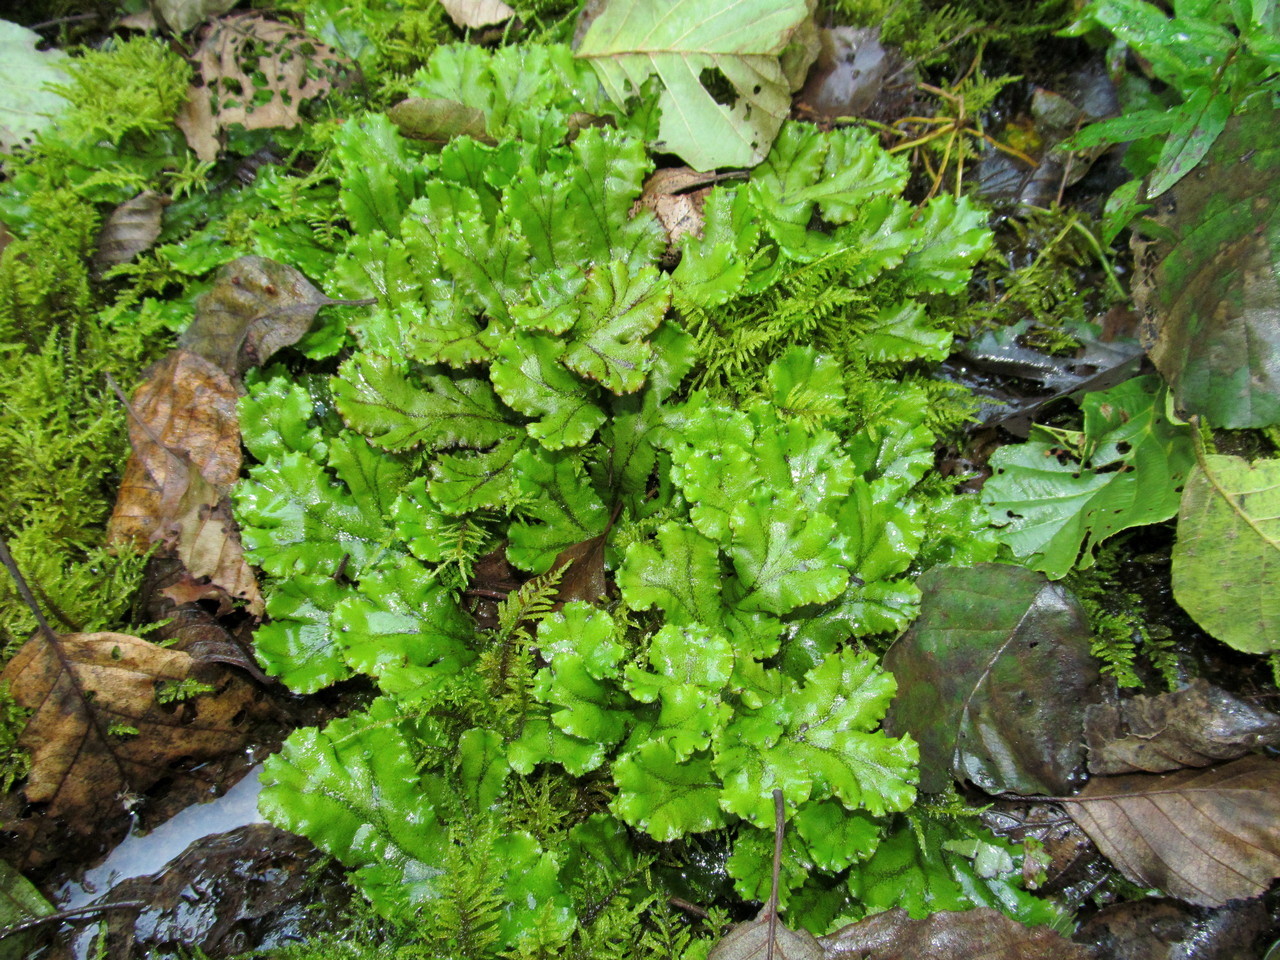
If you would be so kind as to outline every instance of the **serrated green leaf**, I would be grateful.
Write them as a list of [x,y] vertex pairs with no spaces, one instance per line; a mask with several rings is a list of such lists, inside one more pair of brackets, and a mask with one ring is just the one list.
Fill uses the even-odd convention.
[[[527,302],[510,306],[510,314],[515,325],[525,330],[561,334],[567,332],[578,319],[578,299],[587,285],[587,279],[581,268],[575,264],[569,267],[561,267],[539,275],[533,280]],[[561,236],[549,222],[545,227],[548,236]]]
[[541,763],[559,763],[570,775],[581,776],[600,767],[605,761],[609,748],[604,744],[569,735],[550,721],[550,709],[544,706],[536,708],[527,715],[520,736],[509,745],[507,755],[511,768],[522,775],[528,775]]
[[803,605],[827,602],[839,595],[850,577],[837,542],[835,521],[824,514],[811,512],[796,491],[788,489],[771,493],[763,492],[737,504],[729,514],[733,540],[727,551],[746,590],[735,605],[745,610],[783,614]]
[[477,728],[473,728],[462,733],[458,740],[458,772],[463,785],[464,793],[472,811],[478,813],[492,808],[504,792],[506,779],[510,768],[506,758],[502,737],[494,731]]
[[[367,513],[350,488],[333,482],[330,474],[304,454],[287,453],[249,471],[249,479],[238,484],[235,494],[236,508],[247,558],[278,578],[311,572],[331,577],[345,559],[353,569],[360,569],[384,551],[391,535],[380,511]],[[384,500],[393,490],[371,491],[361,490],[362,499]],[[350,481],[359,487],[361,476],[351,476]]]
[[664,318],[670,298],[666,277],[651,265],[633,272],[624,262],[614,261],[591,270],[582,298],[580,317],[568,334],[568,343],[563,360],[566,366],[583,376],[598,382],[615,394],[631,393],[642,387],[652,359],[652,349],[645,338],[657,328]]
[[258,808],[274,822],[311,839],[313,843],[351,868],[360,868],[361,889],[383,914],[407,916],[415,906],[436,898],[448,840],[438,821],[436,810],[416,768],[410,743],[395,722],[395,708],[386,700],[378,700],[363,714],[330,723],[325,729],[307,728],[293,732],[279,753],[266,761],[262,777],[264,785]]
[[803,425],[811,429],[845,415],[845,392],[841,365],[835,358],[819,354],[812,347],[790,347],[785,354],[769,366],[767,376],[771,399],[779,414],[785,419],[796,419]]
[[696,752],[707,748],[729,718],[732,708],[719,701],[719,694],[729,682],[734,664],[734,652],[728,641],[697,625],[681,627],[666,625],[651,639],[647,657],[652,671],[643,670],[634,665],[626,667],[626,688],[634,698],[644,703],[660,702],[660,710],[648,737],[669,744],[678,760],[683,761]]
[[447,516],[426,493],[426,478],[419,477],[402,489],[400,495],[391,507],[390,514],[396,536],[404,542],[413,556],[420,560],[432,563],[441,563],[449,554],[456,541],[457,521]]
[[343,600],[334,612],[332,625],[346,660],[353,670],[374,678],[383,692],[405,703],[427,695],[474,661],[474,625],[461,610],[451,592],[434,580],[424,565],[403,556],[392,566],[381,568],[361,577],[358,593]]
[[501,835],[493,844],[493,857],[507,867],[502,893],[504,906],[498,929],[503,942],[519,946],[526,944],[545,947],[566,941],[578,925],[571,899],[561,886],[559,879],[559,857],[552,851],[543,849],[534,837],[524,831],[515,831]]
[[529,242],[500,214],[492,221],[483,212],[480,197],[475,190],[453,183],[433,181],[427,185],[425,198],[415,203],[411,209],[433,241],[435,253],[456,281],[473,296],[477,305],[492,318],[505,322],[510,320],[507,305],[518,300],[529,281]]
[[449,515],[458,516],[478,510],[504,508],[517,499],[519,478],[513,463],[529,442],[524,436],[514,436],[502,441],[488,451],[468,451],[440,455],[431,464],[432,477],[429,488],[432,499]]
[[[612,0],[591,25],[576,52],[592,63],[610,98],[621,107],[652,73],[662,78],[660,141],[696,169],[706,170],[721,166],[751,166],[763,159],[789,107],[790,89],[777,58],[809,12],[804,2],[758,2],[723,6],[704,0],[676,0],[659,4],[646,0]],[[703,72],[716,70],[735,88],[734,106],[720,105],[701,82]]]
[[987,225],[988,213],[976,207],[967,196],[957,201],[948,195],[931,200],[916,221],[920,238],[897,269],[908,281],[913,291],[956,294],[962,291],[969,280],[974,266],[992,244],[992,234]]
[[703,235],[685,234],[680,262],[671,275],[673,302],[683,311],[691,307],[712,308],[726,303],[740,292],[746,276],[747,264],[760,239],[760,229],[747,192],[723,187],[713,190],[703,207]]
[[722,620],[722,607],[716,587],[720,581],[718,550],[714,543],[694,530],[675,522],[668,522],[659,527],[654,542],[637,542],[630,546],[617,576],[618,585],[628,606],[635,610],[647,610],[656,605],[664,611],[669,622],[680,624],[701,623],[714,629]]
[[619,791],[609,808],[628,824],[643,830],[656,840],[665,842],[690,833],[704,832],[723,826],[725,821],[718,802],[721,787],[707,756],[699,754],[681,762],[669,745],[651,740],[618,759],[613,766],[613,776]]
[[770,232],[786,250],[807,244],[806,234],[816,205],[821,207],[825,218],[834,223],[845,223],[854,219],[859,208],[871,197],[900,194],[909,174],[905,160],[893,157],[881,148],[873,134],[852,127],[824,133],[812,125],[793,122],[784,125],[767,159],[753,172],[750,190]]
[[412,261],[410,253],[402,239],[388,237],[382,230],[355,235],[349,240],[343,254],[338,258],[329,274],[329,285],[337,298],[364,299],[376,297],[384,309],[396,308],[419,301],[423,286],[422,270]]
[[1057,436],[1002,448],[990,459],[994,474],[983,487],[982,499],[994,523],[1002,527],[999,536],[1025,563],[1057,580],[1076,566],[1091,567],[1095,546],[1121,530],[1170,519],[1177,511],[1181,486],[1194,461],[1189,429],[1171,424],[1164,415],[1164,393],[1151,378],[1137,378],[1105,392],[1088,394],[1083,401],[1086,419],[1081,448],[1070,454]]
[[848,811],[839,802],[824,800],[802,804],[792,819],[795,831],[804,842],[815,865],[824,871],[835,873],[869,857],[879,844],[883,825],[862,811]]
[[430,291],[431,305],[428,309],[416,302],[402,306],[400,322],[405,330],[405,357],[427,364],[440,363],[462,372],[471,365],[492,359],[492,339],[471,312],[459,289],[442,281],[433,281]]
[[265,607],[270,620],[256,631],[253,641],[255,655],[268,674],[278,677],[294,693],[309,694],[352,676],[332,628],[331,618],[339,603],[353,593],[353,589],[325,576],[299,577],[281,580],[271,590]]
[[513,521],[508,530],[508,558],[516,566],[536,574],[544,573],[549,569],[559,553],[567,547],[599,535],[605,529],[608,519],[607,510],[587,480],[580,458],[567,454],[525,448],[515,458],[513,464],[520,492],[539,522]]
[[348,219],[357,233],[364,234],[379,231],[389,237],[399,237],[401,221],[412,200],[417,196],[422,185],[422,175],[408,159],[405,142],[392,122],[383,114],[366,114],[349,120],[340,126],[334,136],[334,153],[342,169],[340,201]]
[[335,404],[347,424],[387,450],[406,450],[421,446],[433,450],[450,446],[488,447],[512,436],[517,428],[507,420],[507,415],[485,379],[429,374],[418,378],[409,376],[390,358],[359,353],[343,363],[338,376],[332,381]]
[[315,402],[307,389],[282,375],[249,384],[248,392],[239,402],[238,409],[242,443],[260,463],[288,452],[313,454],[316,459],[323,460],[328,453],[319,428],[312,425]]
[[806,685],[790,689],[783,703],[754,713],[740,712],[727,729],[715,759],[715,768],[724,780],[723,807],[763,828],[771,825],[773,816],[772,790],[780,788],[792,810],[807,799],[837,798],[848,810],[863,808],[878,816],[890,811],[906,809],[915,800],[915,766],[919,752],[911,738],[893,739],[877,729],[896,688],[893,676],[881,670],[872,656],[848,649],[830,657],[806,676]]
[[1280,593],[1276,589],[1280,559],[1280,460],[1263,460],[1251,463],[1234,456],[1205,455],[1188,476],[1179,511],[1178,538],[1174,548],[1172,573],[1174,598],[1206,631],[1239,651],[1261,654],[1280,649]]
[[605,413],[592,400],[592,388],[570,373],[561,363],[564,346],[559,340],[517,332],[499,345],[489,371],[495,391],[507,405],[527,416],[542,418],[527,425],[527,432],[549,450],[580,446],[590,440],[605,419]]
[[922,359],[939,361],[946,358],[950,351],[953,338],[951,331],[939,329],[927,322],[924,305],[909,300],[882,308],[868,320],[862,333],[860,345],[868,360],[877,363],[900,362]]
[[595,743],[611,744],[620,742],[626,735],[630,719],[624,698],[611,680],[619,675],[618,664],[624,653],[623,648],[613,640],[614,626],[608,615],[586,603],[574,602],[539,625],[538,645],[550,662],[549,666],[539,671],[534,688],[535,697],[557,708],[551,714],[551,721],[567,734]]

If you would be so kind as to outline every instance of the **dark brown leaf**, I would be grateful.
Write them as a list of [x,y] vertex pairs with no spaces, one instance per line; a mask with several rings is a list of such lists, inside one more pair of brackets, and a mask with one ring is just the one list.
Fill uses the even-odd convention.
[[388,109],[387,115],[405,137],[435,143],[445,143],[458,136],[468,136],[478,141],[490,143],[494,142],[486,133],[486,117],[484,111],[448,99],[408,98]]
[[881,45],[879,27],[841,26],[817,31],[819,45],[816,59],[799,96],[798,106],[807,115],[819,121],[853,117],[867,117],[880,120],[896,119],[906,112],[915,91],[915,71],[911,65],[906,64],[898,50]]
[[150,248],[160,234],[163,209],[168,199],[147,189],[119,206],[112,213],[99,232],[97,240],[97,249],[93,260],[95,269],[100,272],[118,264],[130,261],[140,253]]
[[1121,702],[1092,705],[1086,712],[1085,729],[1089,752],[1089,770],[1096,775],[1113,775],[1137,772],[1159,773],[1186,767],[1202,767],[1239,757],[1262,747],[1280,744],[1280,716],[1242,700],[1200,678],[1181,690],[1152,697],[1138,696]]
[[[24,791],[28,803],[45,804],[45,817],[62,818],[77,831],[88,835],[103,816],[120,816],[123,800],[141,795],[162,779],[172,777],[179,761],[192,766],[244,748],[254,699],[250,685],[222,672],[198,673],[195,660],[180,651],[162,648],[133,636],[111,633],[57,636],[40,632],[25,644],[0,675],[19,704],[33,711],[19,741],[30,752],[32,767]],[[176,684],[191,677],[216,682],[216,691],[168,708],[156,701],[157,684]]]
[[1147,899],[1109,905],[1088,919],[1072,936],[1076,942],[1093,946],[1102,960],[1243,960],[1262,956],[1266,941],[1259,941],[1271,925],[1268,910],[1262,901],[1236,901],[1219,908],[1190,907],[1175,901]]
[[1048,928],[1026,926],[993,909],[983,908],[962,912],[940,912],[918,920],[910,918],[905,910],[897,908],[874,915],[819,939],[826,960],[1089,960],[1090,952]]
[[1079,795],[1058,800],[1118,869],[1132,881],[1198,905],[1210,906],[1261,895],[1280,872],[1280,761],[1252,755],[1219,767],[1162,775],[1137,774],[1093,779]]
[[248,255],[227,264],[217,274],[213,287],[197,301],[195,318],[180,340],[181,346],[210,360],[232,376],[238,376],[250,367],[266,362],[275,352],[298,341],[307,332],[318,310],[326,305],[368,302],[334,300],[321,293],[296,269],[260,256]]
[[556,558],[552,565],[552,571],[567,566],[559,585],[555,601],[561,604],[577,601],[594,603],[606,597],[608,588],[605,565],[606,532],[565,548]]
[[918,580],[923,596],[920,616],[910,630],[889,649],[884,662],[898,680],[898,692],[884,724],[892,736],[910,732],[920,744],[920,789],[928,793],[943,790],[952,777],[971,782],[990,793],[1063,793],[1083,777],[1083,708],[1096,697],[1097,666],[1090,653],[1091,633],[1083,610],[1072,594],[1033,571],[1009,565],[983,564],[971,568],[935,567]]

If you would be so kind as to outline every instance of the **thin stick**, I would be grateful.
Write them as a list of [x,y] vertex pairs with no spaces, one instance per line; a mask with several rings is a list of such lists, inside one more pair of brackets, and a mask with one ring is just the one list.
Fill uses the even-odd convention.
[[74,920],[80,917],[90,917],[97,913],[105,913],[109,910],[141,910],[150,905],[142,900],[122,900],[118,903],[105,903],[87,907],[78,907],[74,910],[65,910],[17,923],[0,931],[0,940],[28,930],[32,930],[47,923],[61,922],[65,920]]
[[767,907],[768,913],[768,936],[766,954],[766,960],[773,960],[778,918],[779,884],[785,825],[785,807],[782,789],[774,788],[773,793],[775,812],[775,843],[772,870],[772,887]]
[[5,539],[0,535],[0,561],[7,570],[14,581],[19,594],[32,612],[42,633],[56,643],[57,633],[53,631],[8,548]]

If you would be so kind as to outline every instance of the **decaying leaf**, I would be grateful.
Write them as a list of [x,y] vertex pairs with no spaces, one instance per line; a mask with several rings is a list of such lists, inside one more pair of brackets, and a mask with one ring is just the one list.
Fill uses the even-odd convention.
[[[32,766],[24,791],[28,804],[46,804],[45,816],[65,819],[74,831],[89,835],[103,816],[119,817],[121,801],[140,795],[160,781],[226,753],[241,750],[246,742],[255,694],[248,684],[220,671],[201,672],[189,655],[124,634],[100,633],[59,636],[41,631],[23,646],[0,675],[19,704],[33,711],[18,742],[31,753]],[[215,684],[215,692],[166,707],[157,702],[158,684],[178,684],[192,678]]]
[[920,744],[920,788],[928,793],[942,790],[952,776],[972,783],[991,793],[1056,793],[1079,780],[1084,754],[1082,731],[1084,706],[1096,697],[1097,666],[1090,654],[1090,630],[1083,610],[1072,595],[1029,569],[999,564],[981,564],[970,569],[935,567],[918,580],[923,596],[919,620],[888,650],[883,663],[897,678],[899,691],[886,719],[886,730],[896,735],[909,731]]
[[193,59],[200,77],[188,91],[188,99],[175,120],[195,154],[204,162],[217,159],[221,133],[236,123],[249,130],[278,127],[291,128],[299,124],[302,104],[326,94],[352,65],[331,48],[287,24],[253,13],[223,17],[208,27]]
[[757,0],[728,4],[713,0],[678,0],[659,4],[648,0],[609,0],[586,31],[575,55],[591,60],[609,97],[620,106],[654,73],[662,80],[660,141],[695,169],[708,170],[721,166],[752,166],[764,159],[789,109],[791,87],[779,57],[811,14],[804,0]]
[[444,143],[456,137],[467,136],[482,142],[494,142],[486,133],[486,116],[483,110],[465,105],[454,100],[416,97],[404,100],[396,104],[387,111],[387,115],[405,137],[435,143]]
[[1143,334],[1151,356],[1183,409],[1203,415],[1213,426],[1234,428],[1265,427],[1280,422],[1280,258],[1277,253],[1280,230],[1280,144],[1274,133],[1280,113],[1269,106],[1233,116],[1197,168],[1197,174],[1182,178],[1158,204],[1156,219],[1162,228],[1161,239],[1136,244],[1134,297],[1145,317]]
[[152,190],[145,190],[116,208],[101,229],[97,239],[97,249],[93,260],[96,270],[100,272],[118,264],[127,262],[150,247],[160,234],[163,209],[167,199]]
[[253,572],[245,561],[227,496],[240,471],[241,457],[237,409],[238,391],[226,372],[207,359],[187,350],[175,350],[152,369],[129,405],[131,453],[108,527],[108,541],[143,551],[160,542],[183,562],[192,577],[207,578],[214,595],[244,602],[253,615],[261,615],[264,603]]
[[1262,747],[1280,744],[1280,716],[1238,698],[1200,677],[1183,689],[1154,696],[1137,696],[1120,702],[1091,705],[1086,712],[1085,730],[1089,751],[1089,770],[1096,775],[1114,775],[1138,772],[1159,773],[1187,767],[1201,767],[1236,758]]
[[375,301],[336,301],[320,293],[297,269],[260,256],[246,255],[223,267],[216,276],[213,287],[197,301],[195,318],[180,339],[181,346],[212,361],[233,376],[238,376],[251,366],[263,363],[277,351],[296,342],[306,333],[320,307],[337,304],[367,304]]
[[637,203],[637,208],[644,207],[654,212],[667,234],[670,250],[677,249],[680,238],[688,234],[701,238],[703,228],[703,206],[714,183],[742,175],[733,173],[701,173],[686,166],[656,170],[645,182],[643,192]]
[[1259,460],[1251,464],[1238,456],[1203,455],[1187,477],[1178,514],[1178,538],[1172,554],[1172,578],[1174,598],[1208,633],[1238,650],[1250,653],[1266,653],[1280,648],[1280,540],[1280,459]]
[[1171,899],[1147,899],[1110,904],[1086,920],[1073,935],[1075,942],[1096,947],[1099,960],[1239,960],[1262,956],[1261,949],[1272,938],[1262,939],[1272,926],[1270,913],[1263,900],[1234,901],[1220,908],[1191,907]]
[[456,25],[465,28],[479,28],[505,22],[515,15],[514,9],[501,0],[441,0],[441,5]]
[[606,597],[608,584],[605,567],[606,532],[565,548],[555,559],[551,568],[553,572],[567,565],[559,584],[555,601],[561,604],[576,601],[594,603]]
[[227,488],[237,480],[242,462],[237,415],[238,392],[227,373],[212,362],[188,350],[176,350],[153,367],[131,400],[130,436],[132,451],[109,527],[109,541],[130,542],[146,550],[154,539],[163,538],[167,523],[177,516],[195,476],[214,488]]
[[818,939],[826,960],[984,960],[1087,960],[1091,955],[1087,949],[1071,942],[1047,927],[1024,925],[994,909],[984,908],[961,912],[939,912],[917,921],[900,907],[871,916]]
[[188,31],[209,19],[225,13],[235,5],[236,0],[150,0],[150,5],[155,17],[171,31],[180,34]]
[[1261,895],[1280,872],[1280,761],[1255,755],[1218,767],[1160,775],[1138,774],[1093,779],[1076,797],[1057,798],[1071,816],[1127,879],[1197,905],[1208,906]]

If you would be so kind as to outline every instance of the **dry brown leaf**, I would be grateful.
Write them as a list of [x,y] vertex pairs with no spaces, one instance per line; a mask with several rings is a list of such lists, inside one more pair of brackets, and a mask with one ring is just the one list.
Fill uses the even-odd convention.
[[1181,690],[1150,697],[1138,696],[1120,702],[1092,705],[1086,710],[1085,731],[1089,752],[1088,768],[1096,775],[1113,775],[1140,772],[1157,773],[1188,767],[1202,767],[1242,756],[1263,746],[1280,744],[1280,716],[1237,698],[1200,677]]
[[117,207],[111,214],[99,232],[97,240],[97,249],[93,259],[94,268],[100,272],[118,264],[128,262],[151,246],[160,234],[163,209],[168,199],[153,191],[146,190]]
[[1208,906],[1261,895],[1280,872],[1280,761],[1260,756],[1250,756],[1219,767],[1162,775],[1138,774],[1093,779],[1077,796],[1057,799],[1100,849],[1129,880],[1198,905]]
[[228,15],[209,25],[193,60],[199,75],[175,121],[199,159],[212,162],[220,150],[220,134],[235,123],[249,130],[278,127],[291,128],[301,122],[299,111],[303,103],[328,93],[352,65],[333,49],[289,25],[257,14]]
[[308,331],[319,308],[332,304],[358,305],[376,302],[334,300],[321,293],[297,269],[260,256],[248,255],[239,258],[220,269],[210,290],[197,301],[195,318],[180,339],[180,345],[212,361],[232,376],[238,376],[250,367],[263,363],[277,351],[296,342]]
[[701,238],[703,226],[703,206],[713,183],[742,176],[738,173],[704,173],[685,166],[658,170],[645,181],[642,194],[636,204],[636,209],[643,207],[653,211],[666,231],[670,247],[674,250],[680,238],[687,234]]
[[901,907],[875,915],[820,938],[825,960],[1008,960],[1087,960],[1091,955],[1087,949],[1071,942],[1049,928],[1026,926],[993,909],[983,908],[962,912],[938,912],[920,920],[912,919]]
[[[31,756],[32,766],[24,791],[28,803],[45,805],[46,817],[62,818],[78,831],[89,834],[102,816],[119,817],[122,802],[142,794],[161,780],[173,776],[180,761],[186,768],[244,748],[254,701],[253,689],[245,682],[221,672],[199,672],[193,658],[180,651],[162,648],[133,636],[108,632],[59,636],[40,632],[25,644],[0,675],[18,704],[33,711],[19,741]],[[215,692],[166,707],[156,702],[157,683],[176,684],[191,678],[215,682]]]
[[238,392],[226,372],[207,359],[186,350],[175,350],[153,367],[131,400],[130,438],[133,453],[128,463],[108,530],[111,542],[129,541],[146,550],[178,513],[195,473],[214,488],[228,488],[238,477],[242,463],[237,414]]
[[227,373],[209,360],[187,350],[176,350],[153,368],[131,402],[130,435],[132,451],[108,527],[108,542],[128,544],[141,551],[159,541],[181,559],[192,577],[208,578],[210,585],[230,599],[243,601],[254,616],[262,614],[264,603],[252,570],[245,561],[227,496],[240,471],[241,455],[237,408],[238,392]]
[[441,4],[449,16],[457,26],[465,28],[478,28],[493,25],[507,21],[515,15],[514,9],[501,0],[441,0]]

